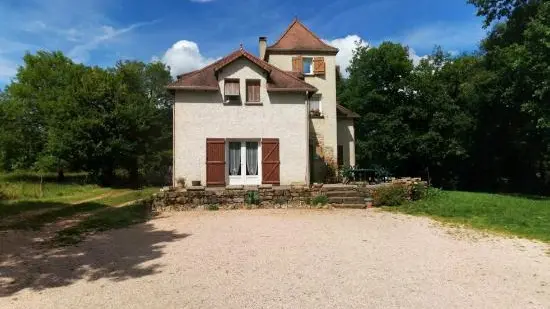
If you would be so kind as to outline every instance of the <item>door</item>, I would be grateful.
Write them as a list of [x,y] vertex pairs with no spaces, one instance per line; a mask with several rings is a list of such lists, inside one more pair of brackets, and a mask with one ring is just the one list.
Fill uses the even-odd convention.
[[247,141],[239,140],[234,140],[228,142],[228,165],[229,185],[257,185],[261,184],[261,147],[259,142],[251,140]]

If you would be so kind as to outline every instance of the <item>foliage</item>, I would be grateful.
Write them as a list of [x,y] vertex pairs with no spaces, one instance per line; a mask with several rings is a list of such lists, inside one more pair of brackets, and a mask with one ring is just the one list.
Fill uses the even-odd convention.
[[399,184],[393,184],[389,185],[383,185],[377,188],[373,192],[373,201],[376,206],[398,206],[404,204],[409,199],[409,194],[407,186]]
[[86,171],[105,184],[114,183],[114,170],[119,169],[127,170],[131,184],[138,184],[143,176],[164,170],[167,155],[163,155],[171,146],[171,95],[163,88],[171,79],[167,68],[161,63],[145,63],[134,61],[120,62],[113,68],[88,67],[74,63],[60,52],[40,52],[25,55],[23,66],[19,68],[16,79],[6,87],[6,92],[0,98],[0,168],[8,171],[33,168],[42,171],[49,171],[66,169]]
[[210,211],[215,211],[219,210],[219,205],[217,204],[212,204],[208,205],[206,209]]
[[323,205],[323,206],[329,203],[329,200],[327,196],[325,195],[317,195],[310,200],[310,204],[315,206],[319,205]]
[[357,160],[360,166],[385,166],[391,174],[398,176],[422,176],[433,184],[444,188],[550,194],[550,57],[550,1],[469,0],[478,8],[478,14],[486,17],[486,25],[492,27],[477,53],[450,56],[437,46],[431,55],[415,66],[410,59],[407,48],[387,41],[376,47],[357,47],[348,70],[350,74],[339,97],[341,103],[355,111],[361,116],[355,123]]
[[343,166],[340,170],[340,174],[343,179],[344,183],[346,183],[350,181],[350,180],[354,178],[354,168],[350,166],[346,165],[347,166]]
[[409,214],[418,215],[426,215],[442,221],[467,225],[479,229],[508,233],[523,237],[538,239],[550,243],[550,199],[542,197],[524,196],[514,196],[493,194],[437,190],[431,188],[426,199],[404,205],[393,209]]
[[247,204],[252,205],[256,205],[260,204],[260,196],[258,191],[249,191],[246,193],[245,202]]

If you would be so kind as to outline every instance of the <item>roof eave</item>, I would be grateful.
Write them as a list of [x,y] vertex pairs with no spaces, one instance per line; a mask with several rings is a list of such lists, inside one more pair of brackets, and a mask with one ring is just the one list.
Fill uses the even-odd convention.
[[268,86],[267,91],[270,92],[308,92],[312,93],[317,92],[317,89],[313,88],[314,89],[310,88],[269,88]]
[[272,48],[268,47],[266,50],[266,56],[269,54],[291,54],[302,53],[323,54],[328,54],[335,55],[340,51],[337,49],[299,49],[291,48],[293,49],[279,48]]

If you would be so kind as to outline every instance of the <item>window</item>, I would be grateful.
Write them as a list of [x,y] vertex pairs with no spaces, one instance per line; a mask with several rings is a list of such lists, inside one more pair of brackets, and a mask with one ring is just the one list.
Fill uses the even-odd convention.
[[246,80],[246,102],[260,103],[260,80]]
[[225,88],[224,92],[225,96],[239,96],[240,94],[240,87],[239,80],[237,79],[226,79],[224,83],[225,84],[224,88]]
[[313,58],[309,57],[304,57],[302,58],[303,68],[303,73],[307,75],[309,74],[313,74]]
[[338,166],[343,166],[344,164],[344,150],[343,145],[338,145],[337,148],[337,156]]
[[310,98],[310,112],[314,112],[319,113],[321,112],[321,96],[317,95],[315,95]]

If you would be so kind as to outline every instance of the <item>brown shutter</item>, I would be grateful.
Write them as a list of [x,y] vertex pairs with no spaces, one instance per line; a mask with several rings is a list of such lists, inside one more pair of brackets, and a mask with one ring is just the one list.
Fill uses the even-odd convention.
[[297,56],[292,58],[292,71],[295,72],[303,72],[303,60],[301,56]]
[[279,139],[262,139],[262,183],[267,184],[271,184],[280,185],[280,171],[279,148]]
[[240,95],[240,91],[239,80],[233,80],[227,79],[229,80],[225,80],[224,85],[225,90],[224,93],[227,96],[236,96]]
[[225,186],[225,140],[220,138],[207,138],[206,143],[206,178],[207,186]]
[[316,57],[313,59],[314,69],[314,74],[325,74],[325,62],[323,57]]
[[260,102],[260,81],[258,80],[247,80],[246,84],[247,88],[247,102]]

